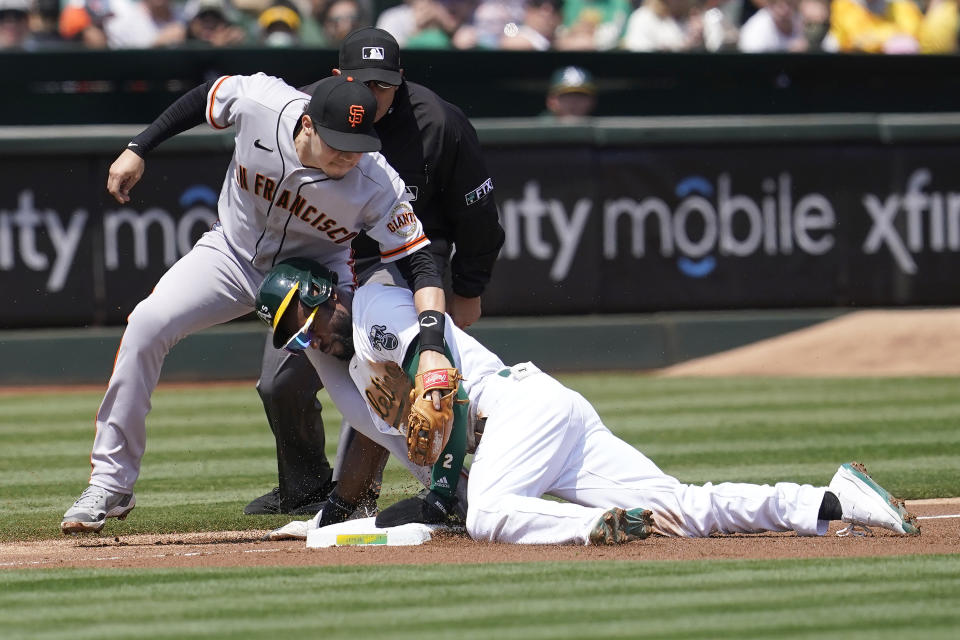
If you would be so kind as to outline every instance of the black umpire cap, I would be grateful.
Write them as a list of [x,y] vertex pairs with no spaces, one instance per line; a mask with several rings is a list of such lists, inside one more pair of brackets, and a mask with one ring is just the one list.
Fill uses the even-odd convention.
[[339,68],[343,74],[351,76],[361,82],[377,81],[392,85],[399,86],[403,80],[400,71],[400,52],[398,43],[392,35],[384,30],[372,27],[356,29],[344,39],[339,48]]
[[377,106],[376,99],[370,89],[350,76],[331,76],[318,82],[313,91],[312,98],[304,112],[311,117],[313,125],[321,139],[329,146],[340,151],[357,152],[380,151],[381,143],[374,129]]

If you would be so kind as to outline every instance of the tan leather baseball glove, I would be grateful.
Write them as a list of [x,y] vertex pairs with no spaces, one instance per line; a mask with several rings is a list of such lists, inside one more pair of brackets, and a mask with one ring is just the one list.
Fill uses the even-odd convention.
[[[452,431],[454,419],[453,407],[462,377],[457,369],[451,368],[430,370],[416,376],[414,388],[410,392],[410,411],[406,421],[406,434],[409,459],[415,464],[423,466],[434,465],[448,442]],[[443,393],[439,412],[434,406],[430,391],[439,390]]]

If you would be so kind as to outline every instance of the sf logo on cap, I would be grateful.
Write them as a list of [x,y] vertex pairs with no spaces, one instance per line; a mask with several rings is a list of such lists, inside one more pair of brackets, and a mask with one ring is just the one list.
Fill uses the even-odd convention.
[[383,60],[385,56],[383,47],[362,47],[362,59],[367,60]]
[[362,123],[365,112],[364,107],[361,105],[354,104],[349,106],[349,114],[348,121],[353,128]]

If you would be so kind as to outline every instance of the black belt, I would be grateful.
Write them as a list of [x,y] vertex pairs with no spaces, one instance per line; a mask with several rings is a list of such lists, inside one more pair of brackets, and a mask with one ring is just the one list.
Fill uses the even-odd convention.
[[482,437],[485,428],[485,424],[487,420],[487,417],[479,417],[479,415],[474,424],[474,428],[475,438],[474,442],[475,446],[478,446]]

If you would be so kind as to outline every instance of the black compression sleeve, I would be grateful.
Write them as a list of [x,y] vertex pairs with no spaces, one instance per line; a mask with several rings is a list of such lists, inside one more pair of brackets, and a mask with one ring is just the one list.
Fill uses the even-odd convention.
[[397,261],[397,266],[411,290],[415,292],[423,287],[434,287],[443,288],[442,277],[432,254],[427,248],[423,248]]
[[204,113],[206,104],[206,98],[213,81],[209,81],[187,92],[167,108],[154,122],[138,135],[126,147],[141,157],[145,156],[162,142],[205,121]]

